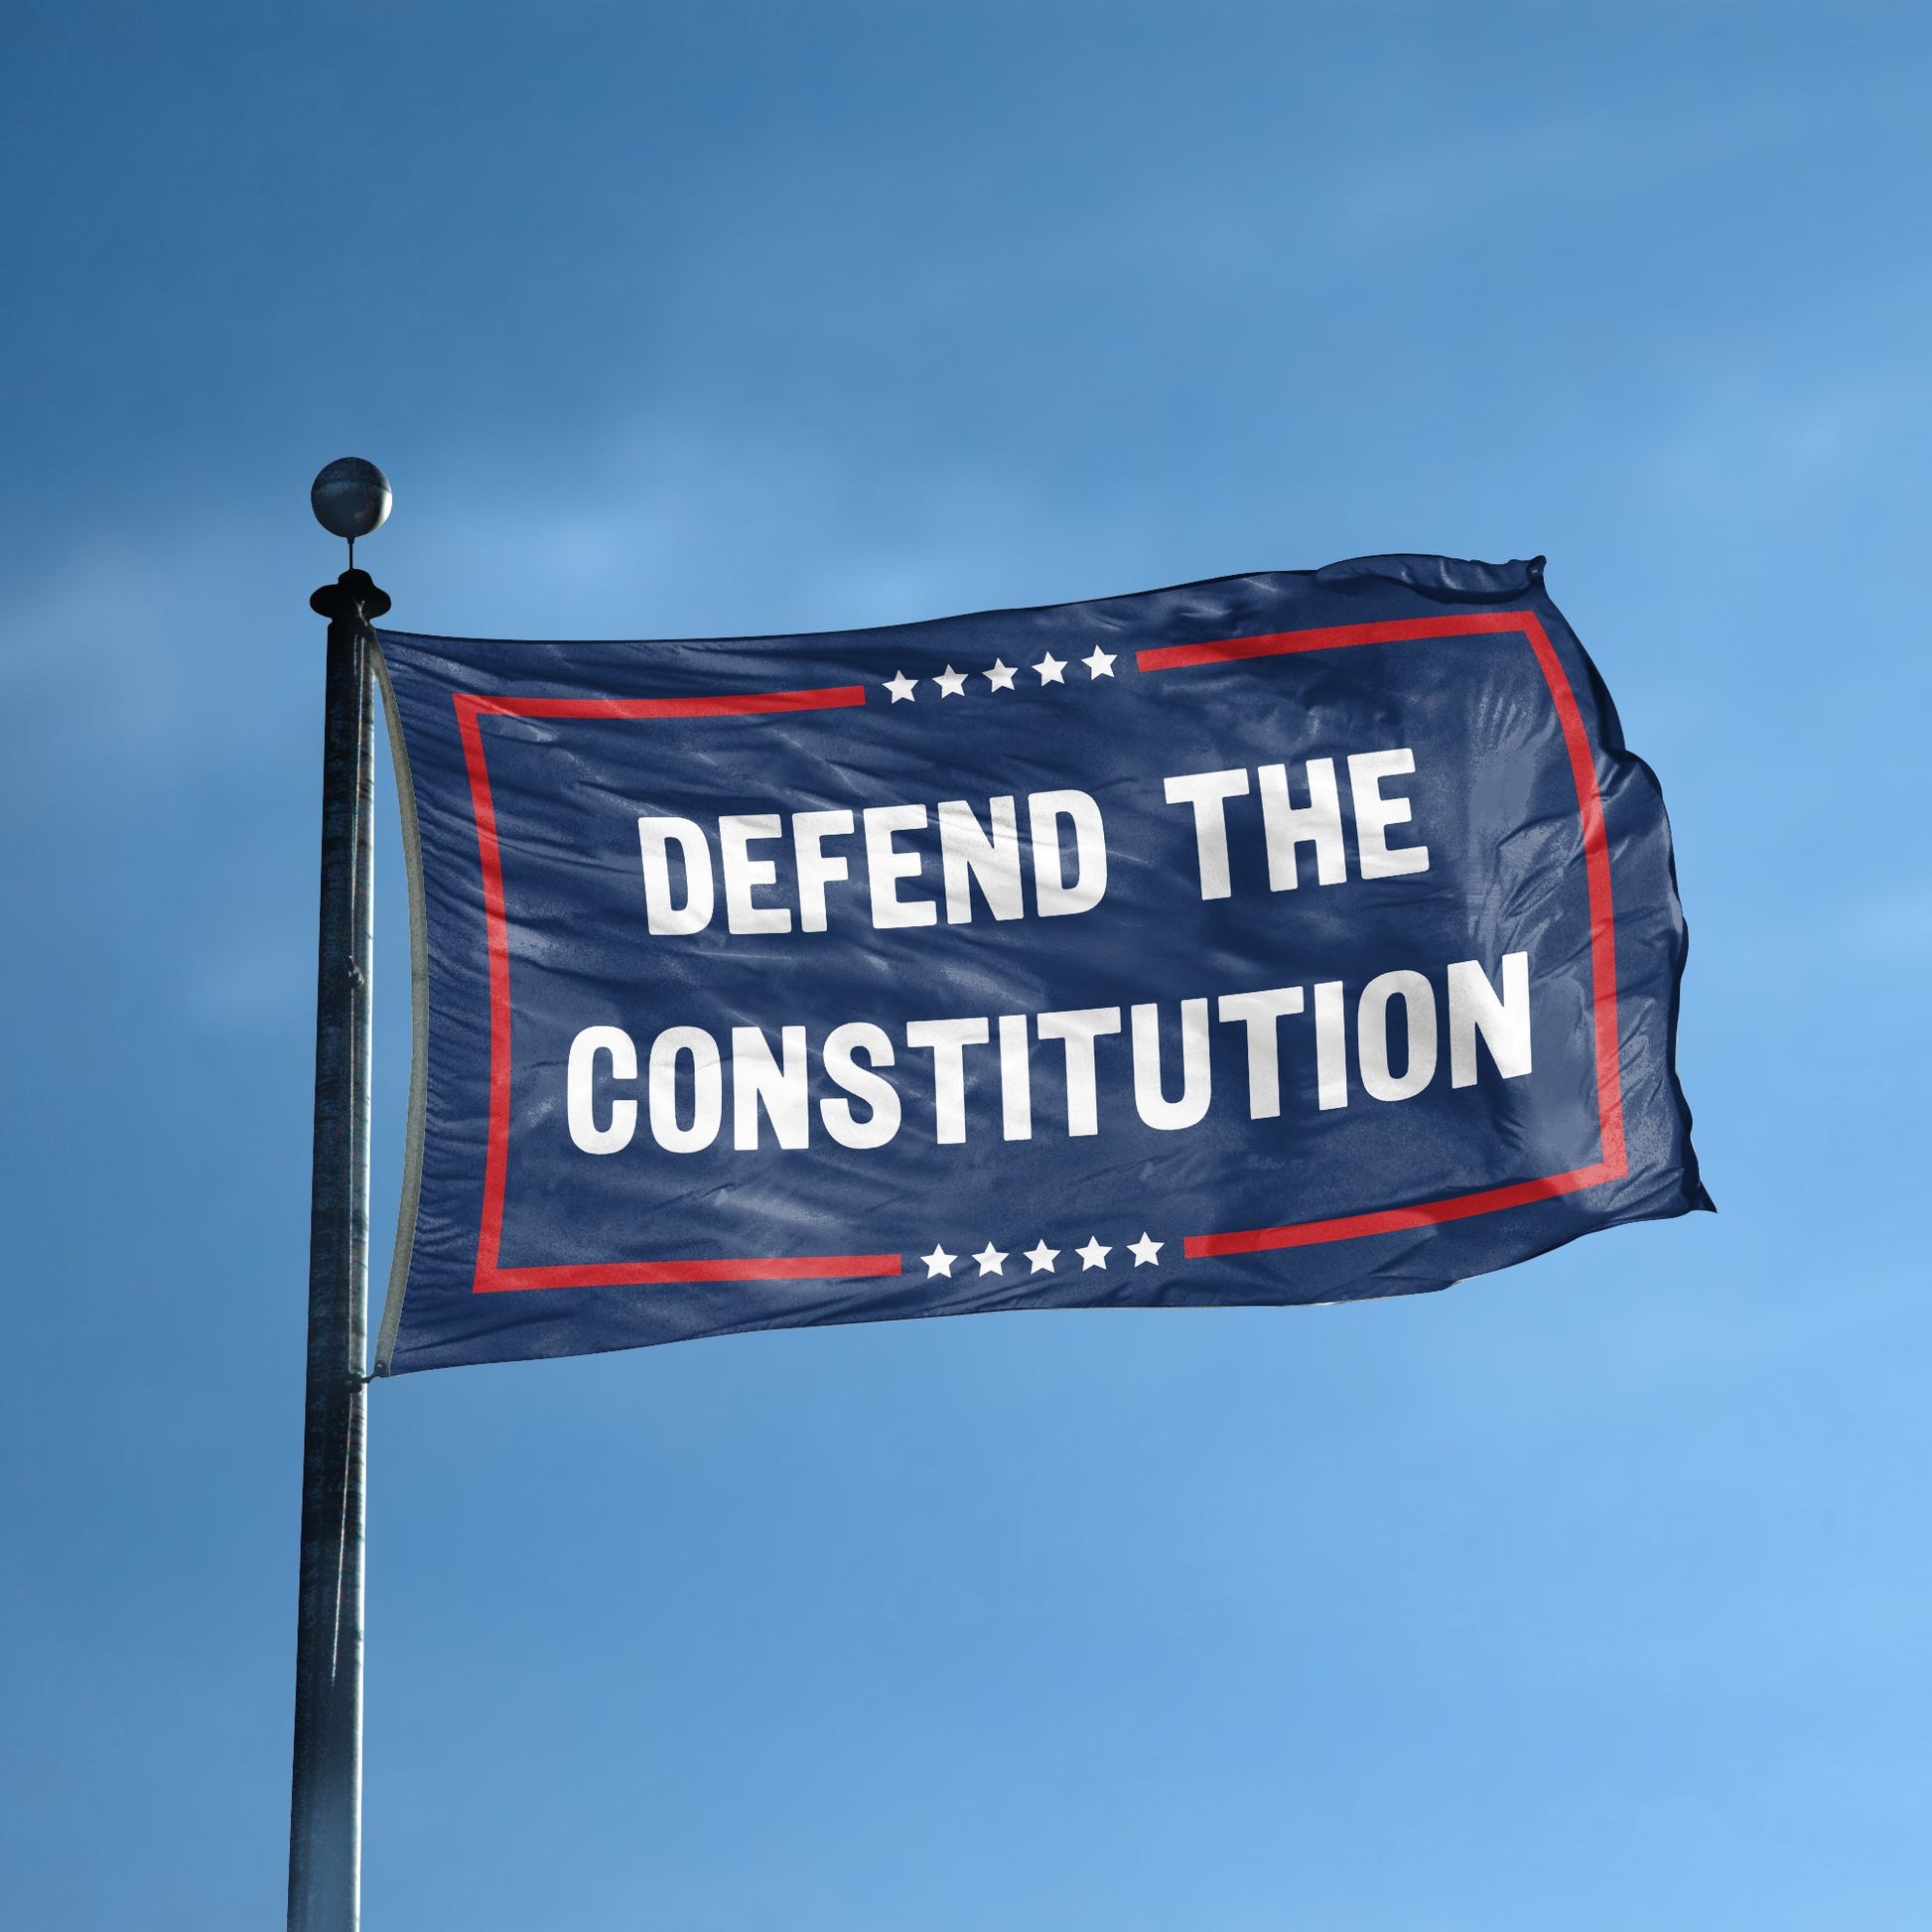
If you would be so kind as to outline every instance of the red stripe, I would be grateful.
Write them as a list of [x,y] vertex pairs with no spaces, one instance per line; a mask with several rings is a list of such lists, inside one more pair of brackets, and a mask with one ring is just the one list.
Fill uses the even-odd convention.
[[1556,704],[1579,797],[1590,922],[1594,1028],[1604,1178],[1621,1178],[1628,1172],[1621,1098],[1612,889],[1606,834],[1592,751],[1573,692],[1560,661],[1540,621],[1531,615],[1523,624]]
[[1412,1206],[1278,1227],[1184,1237],[1183,1252],[1190,1259],[1267,1251],[1390,1233],[1474,1216],[1584,1189],[1619,1176],[1602,1163],[1556,1175]]
[[675,698],[634,699],[486,697],[465,694],[462,700],[483,714],[525,717],[662,719],[770,714],[865,706],[867,699],[863,685],[800,690]]
[[568,1288],[615,1287],[672,1283],[897,1277],[901,1271],[901,1257],[896,1254],[732,1259],[706,1259],[495,1269],[485,1274],[479,1269],[474,1292],[484,1293]]
[[865,706],[865,687],[844,687],[672,699],[564,699],[453,694],[473,799],[482,870],[490,995],[490,1080],[483,1198],[472,1292],[696,1281],[806,1279],[898,1275],[901,1258],[897,1254],[669,1261],[501,1269],[498,1265],[504,1211],[511,1091],[511,1011],[507,925],[499,845],[479,718],[483,715],[544,717],[679,718],[769,714]]
[[1186,645],[1152,648],[1136,652],[1137,669],[1148,672],[1275,655],[1438,636],[1519,630],[1537,622],[1528,613],[1473,613],[1431,619],[1393,621],[1266,634]]
[[1268,1228],[1186,1236],[1182,1248],[1189,1258],[1263,1251],[1395,1232],[1504,1209],[1623,1178],[1628,1172],[1620,1077],[1612,886],[1602,807],[1588,736],[1568,677],[1540,620],[1530,611],[1469,613],[1431,619],[1333,626],[1137,652],[1138,669],[1153,671],[1365,644],[1513,631],[1526,636],[1556,707],[1578,796],[1590,929],[1593,1029],[1602,1159],[1592,1166],[1506,1186],[1405,1208]]

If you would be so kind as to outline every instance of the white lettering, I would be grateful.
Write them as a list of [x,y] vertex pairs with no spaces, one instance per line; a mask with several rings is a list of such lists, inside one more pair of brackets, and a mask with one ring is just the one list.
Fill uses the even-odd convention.
[[831,809],[793,813],[791,824],[798,892],[800,930],[820,933],[827,929],[825,885],[849,879],[849,865],[845,856],[824,854],[821,842],[828,837],[850,836],[856,823],[850,810]]
[[962,800],[943,801],[937,807],[940,837],[947,922],[966,922],[973,917],[971,887],[977,884],[996,921],[1022,917],[1024,907],[1015,798],[1005,796],[989,799],[988,812],[992,827],[991,837],[983,832],[970,804]]
[[[1372,1097],[1386,1102],[1410,1098],[1427,1086],[1435,1073],[1438,1051],[1438,1027],[1434,988],[1422,973],[1404,970],[1385,973],[1371,980],[1363,990],[1357,1009],[1357,1056],[1362,1085]],[[1388,1007],[1393,999],[1400,999],[1404,1007],[1406,1043],[1404,1072],[1392,1074],[1389,1061]]]
[[890,1036],[877,1025],[855,1022],[836,1027],[826,1037],[822,1051],[826,1074],[846,1091],[870,1107],[870,1118],[858,1121],[849,1100],[828,1098],[820,1103],[821,1118],[832,1139],[841,1146],[862,1150],[884,1146],[897,1134],[901,1116],[899,1096],[889,1081],[855,1060],[855,1054],[864,1053],[873,1067],[895,1064],[895,1052]]
[[[714,885],[709,848],[701,828],[684,818],[640,816],[638,820],[648,930],[655,935],[686,935],[705,929],[714,910]],[[667,850],[672,843],[678,847],[684,871],[685,903],[674,906]]]
[[1411,821],[1412,802],[1404,797],[1384,798],[1379,788],[1382,778],[1414,772],[1414,753],[1406,747],[1379,752],[1353,755],[1347,759],[1352,796],[1360,874],[1366,879],[1398,876],[1426,871],[1430,864],[1427,845],[1391,849],[1385,841],[1388,827]]
[[571,1141],[580,1150],[593,1155],[609,1155],[627,1148],[634,1134],[639,1109],[634,1099],[613,1099],[609,1126],[601,1128],[596,1123],[597,1055],[609,1056],[614,1079],[634,1080],[638,1069],[634,1042],[622,1030],[610,1026],[594,1026],[577,1033],[569,1053],[566,1078],[567,1122]]
[[1032,1139],[1031,1076],[1028,1018],[1024,1015],[1006,1015],[999,1019],[999,1039],[1002,1094],[1002,1118],[1003,1138],[1010,1141]]
[[1246,1037],[1250,1119],[1279,1118],[1282,1112],[1277,1022],[1281,1017],[1303,1013],[1305,1002],[1304,988],[1296,987],[1220,996],[1217,1017],[1224,1023],[1240,1023],[1246,1027]]
[[792,919],[788,908],[758,906],[751,896],[756,887],[776,884],[776,866],[773,861],[751,859],[748,849],[751,843],[774,840],[781,836],[781,820],[776,814],[734,814],[721,816],[718,822],[720,857],[730,931],[737,933],[774,933],[790,931]]
[[915,1049],[930,1049],[933,1055],[936,1143],[943,1145],[962,1143],[966,1139],[963,1058],[965,1046],[987,1043],[990,1037],[989,1024],[983,1017],[909,1023],[905,1030],[906,1044]]
[[1313,845],[1317,883],[1326,887],[1346,880],[1346,853],[1335,769],[1332,759],[1320,758],[1309,759],[1306,768],[1311,802],[1304,806],[1291,806],[1287,769],[1281,762],[1262,766],[1257,770],[1271,891],[1293,890],[1299,886],[1298,848],[1305,843]]
[[1503,993],[1499,999],[1480,965],[1474,961],[1455,962],[1448,967],[1448,1016],[1451,1087],[1474,1086],[1477,1078],[1476,1036],[1483,1038],[1502,1079],[1521,1077],[1532,1072],[1532,1042],[1527,952],[1505,953],[1502,962]]
[[1121,1033],[1120,1008],[1114,1007],[1043,1013],[1036,1018],[1037,1037],[1063,1041],[1068,1132],[1070,1137],[1092,1136],[1098,1133],[1097,1096],[1094,1041],[1099,1037]]
[[1225,813],[1226,800],[1248,794],[1250,781],[1246,770],[1237,768],[1167,777],[1164,792],[1169,803],[1190,803],[1193,809],[1200,894],[1202,900],[1228,897],[1231,893],[1230,868]]
[[897,881],[918,876],[924,863],[918,854],[897,851],[892,842],[896,832],[922,829],[929,819],[925,805],[909,804],[865,808],[864,819],[873,925],[879,928],[920,927],[937,923],[937,905],[928,900],[901,900],[897,894]]
[[[1030,796],[1030,825],[1035,875],[1035,903],[1039,916],[1067,915],[1087,911],[1100,901],[1107,885],[1107,854],[1101,813],[1095,801],[1085,792],[1070,789],[1035,793]],[[1072,886],[1064,881],[1059,822],[1064,817],[1074,829],[1077,873]]]
[[809,1137],[809,1106],[805,1027],[801,1025],[780,1027],[782,1066],[775,1062],[761,1028],[738,1027],[732,1029],[734,1145],[738,1150],[756,1150],[759,1144],[759,1110],[761,1104],[771,1123],[779,1148],[806,1148]]
[[1320,982],[1313,987],[1317,1085],[1317,1107],[1323,1110],[1346,1108],[1348,1099],[1343,982]]
[[[711,1146],[719,1133],[722,1117],[723,1072],[719,1047],[712,1035],[701,1029],[682,1025],[660,1032],[652,1045],[648,1073],[648,1099],[651,1134],[661,1148],[675,1154],[697,1153]],[[678,1055],[689,1054],[692,1065],[692,1120],[689,1127],[680,1126],[677,1116]]]
[[1205,1116],[1211,1097],[1211,1065],[1209,1051],[1209,1007],[1206,999],[1191,999],[1180,1002],[1180,1030],[1182,1074],[1180,1098],[1171,1102],[1165,1097],[1161,1073],[1161,1054],[1158,1005],[1140,1004],[1131,1009],[1133,1068],[1136,1107],[1144,1123],[1160,1131],[1189,1129]]

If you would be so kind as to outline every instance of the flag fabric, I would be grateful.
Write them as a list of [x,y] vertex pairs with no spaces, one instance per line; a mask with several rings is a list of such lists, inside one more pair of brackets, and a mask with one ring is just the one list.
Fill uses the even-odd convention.
[[1391,556],[1074,604],[844,633],[667,642],[503,642],[379,633],[412,874],[417,1038],[405,1198],[377,1364],[381,1372],[627,1347],[762,1328],[1009,1310],[1324,1303],[1438,1289],[1613,1224],[1705,1208],[1673,1052],[1685,937],[1660,787],[1625,745],[1606,690],[1530,564]]

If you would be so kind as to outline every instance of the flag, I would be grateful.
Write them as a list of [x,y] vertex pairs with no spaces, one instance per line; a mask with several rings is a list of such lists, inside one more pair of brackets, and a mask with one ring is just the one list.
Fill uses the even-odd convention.
[[629,1347],[754,1329],[1025,1309],[1318,1304],[1438,1289],[1613,1224],[1706,1208],[1673,1056],[1685,937],[1660,787],[1624,743],[1604,685],[1544,589],[1542,566],[1391,555],[1108,599],[851,632],[659,642],[517,642],[379,633],[411,875],[417,1039],[405,1194],[378,1357],[380,1372]]

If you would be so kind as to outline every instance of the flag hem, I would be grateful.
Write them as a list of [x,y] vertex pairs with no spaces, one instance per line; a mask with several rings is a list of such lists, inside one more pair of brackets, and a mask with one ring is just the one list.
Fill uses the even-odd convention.
[[397,792],[407,883],[411,995],[411,1067],[405,1131],[404,1167],[392,1255],[372,1374],[388,1376],[397,1342],[413,1253],[421,1189],[426,1123],[428,1040],[428,938],[421,843],[415,792],[401,719],[378,633],[373,661],[380,689]]

